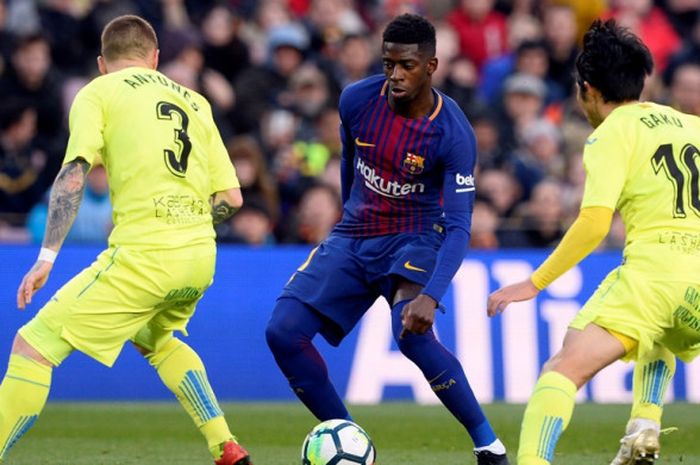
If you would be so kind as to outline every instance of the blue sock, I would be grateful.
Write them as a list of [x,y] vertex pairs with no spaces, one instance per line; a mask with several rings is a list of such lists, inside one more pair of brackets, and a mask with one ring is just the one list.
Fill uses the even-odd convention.
[[322,326],[324,321],[315,311],[299,300],[292,298],[282,298],[278,300],[266,330],[266,339],[278,365],[288,380],[293,391],[309,410],[321,421],[338,418],[352,420],[329,378],[326,365],[321,355],[311,342]]
[[403,328],[401,321],[401,312],[408,301],[403,301],[396,304],[392,310],[392,328],[394,337],[402,353],[416,364],[430,384],[433,390],[441,401],[447,408],[467,430],[477,448],[487,446],[497,439],[495,434],[472,391],[459,361],[436,338],[432,329],[421,335],[407,333],[402,340],[398,338]]

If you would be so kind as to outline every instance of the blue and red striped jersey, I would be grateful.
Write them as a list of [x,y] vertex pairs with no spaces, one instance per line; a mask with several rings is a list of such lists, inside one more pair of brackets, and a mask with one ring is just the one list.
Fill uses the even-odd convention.
[[387,93],[388,82],[382,74],[361,80],[345,88],[341,95],[339,107],[343,148],[341,169],[344,207],[341,221],[335,226],[334,233],[345,236],[362,237],[425,231],[437,224],[445,228],[447,236],[439,254],[433,278],[423,291],[439,300],[466,252],[470,233],[471,217],[475,193],[474,169],[476,158],[476,147],[474,133],[462,110],[451,98],[434,89],[435,103],[430,113],[420,118],[408,119],[394,113],[389,105]]
[[462,111],[452,99],[434,89],[436,103],[431,113],[421,118],[408,119],[394,113],[390,108],[386,94],[387,82],[383,75],[370,77],[353,84],[343,91],[339,108],[342,126],[344,178],[343,193],[344,209],[342,218],[335,230],[340,235],[369,236],[422,231],[447,221],[456,221],[469,230],[474,190],[475,141],[472,129]]

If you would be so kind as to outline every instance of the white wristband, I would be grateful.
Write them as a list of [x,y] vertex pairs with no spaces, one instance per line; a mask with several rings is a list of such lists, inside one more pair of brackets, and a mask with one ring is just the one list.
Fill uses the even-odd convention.
[[57,252],[53,251],[54,250],[48,248],[42,247],[38,256],[37,260],[44,261],[51,263],[54,263],[57,256]]

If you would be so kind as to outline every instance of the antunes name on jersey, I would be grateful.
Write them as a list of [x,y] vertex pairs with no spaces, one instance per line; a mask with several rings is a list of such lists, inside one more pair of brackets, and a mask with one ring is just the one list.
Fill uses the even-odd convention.
[[196,111],[199,111],[199,106],[196,102],[192,100],[192,96],[188,89],[184,88],[180,85],[162,75],[154,73],[147,73],[134,73],[128,78],[123,79],[123,82],[135,89],[143,85],[152,84],[158,84],[170,88],[180,94],[189,104],[192,109]]

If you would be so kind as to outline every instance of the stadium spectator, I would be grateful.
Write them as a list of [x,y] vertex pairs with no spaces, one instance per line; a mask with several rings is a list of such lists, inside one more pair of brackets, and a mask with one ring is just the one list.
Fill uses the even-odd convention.
[[470,241],[470,248],[474,249],[489,250],[496,250],[501,246],[498,234],[500,219],[497,211],[491,203],[491,202],[483,198],[477,198],[475,201],[472,216],[472,227]]
[[336,189],[328,185],[318,183],[307,188],[303,193],[293,217],[287,222],[290,227],[283,235],[284,242],[289,242],[316,245],[326,238],[340,218],[342,211],[341,201]]
[[544,119],[538,119],[523,130],[522,143],[510,156],[507,163],[523,190],[523,199],[530,199],[531,192],[544,178],[555,178],[562,179],[564,176],[566,161],[562,153],[562,145],[561,134],[556,126]]
[[553,179],[548,179],[536,185],[529,200],[522,208],[517,217],[518,226],[515,230],[511,228],[501,240],[500,246],[507,248],[550,248],[556,245],[563,236],[564,232],[563,215],[563,190],[560,182]]
[[[290,165],[288,169],[294,171],[286,173],[288,177],[292,173],[292,179],[296,180],[299,189],[304,190],[308,184],[314,184],[316,179],[323,176],[330,159],[340,158],[341,146],[338,128],[339,124],[338,110],[334,107],[327,107],[318,115],[309,131],[302,137],[297,138],[292,145]],[[292,186],[288,186],[287,194]],[[338,180],[331,184],[337,184]]]
[[44,35],[38,33],[18,38],[11,59],[11,65],[0,81],[0,100],[11,98],[17,98],[27,101],[37,112],[37,137],[44,139],[49,143],[65,144],[65,123],[61,91],[62,79],[52,66],[51,57],[51,51],[48,40]]
[[490,169],[482,171],[479,176],[480,194],[491,203],[498,213],[499,217],[505,222],[502,225],[505,230],[516,228],[512,218],[522,197],[522,189],[516,180],[508,171],[501,169]]
[[543,25],[544,37],[549,47],[550,54],[548,76],[552,81],[556,82],[566,96],[572,95],[574,87],[573,75],[572,70],[579,51],[577,44],[577,27],[575,11],[570,6],[562,4],[552,4],[543,11]]
[[341,175],[341,158],[338,156],[330,159],[326,165],[324,171],[319,178],[320,182],[333,188],[338,196],[342,196]]
[[696,63],[688,63],[680,66],[674,72],[671,83],[669,94],[669,104],[675,108],[685,113],[694,114],[700,116],[700,64]]
[[341,43],[337,60],[333,60],[331,64],[331,74],[333,78],[336,89],[339,90],[354,82],[378,71],[375,65],[375,54],[371,48],[367,37],[359,34],[353,34],[345,36]]
[[508,34],[509,46],[507,51],[503,54],[497,57],[487,60],[482,69],[479,89],[481,98],[490,103],[499,103],[504,80],[514,72],[516,60],[516,52],[524,42],[535,42],[542,39],[542,25],[535,17],[527,15],[517,15],[509,18],[508,23]]
[[212,69],[222,74],[229,82],[233,82],[240,73],[250,66],[250,54],[248,46],[239,36],[241,27],[242,19],[235,14],[234,10],[224,5],[215,5],[206,15],[202,24],[203,52],[204,63]]
[[311,0],[309,10],[305,18],[304,24],[309,35],[310,41],[309,49],[312,54],[322,56],[328,59],[335,60],[344,37],[348,35],[358,35],[366,33],[366,26],[356,11],[353,7],[353,2],[346,0]]
[[37,10],[40,23],[41,31],[47,37],[51,52],[51,60],[61,72],[68,75],[83,74],[94,66],[94,59],[99,48],[98,36],[91,34],[88,12],[89,2],[83,2],[60,0],[47,0],[42,2],[37,2]]
[[8,31],[17,36],[23,36],[33,34],[40,30],[40,23],[37,10],[37,2],[33,0],[2,0],[7,9],[6,18],[6,26]]
[[269,212],[263,202],[253,196],[247,196],[243,207],[233,217],[217,226],[217,241],[221,243],[233,243],[244,244],[257,247],[272,245],[276,243],[275,237],[273,233],[274,228],[274,224]]
[[601,16],[605,11],[611,0],[554,0],[553,3],[565,5],[571,8],[574,13],[576,20],[577,39],[580,44],[581,41],[585,32],[593,21]]
[[453,28],[448,23],[441,23],[436,26],[437,47],[436,54],[440,65],[433,74],[432,79],[433,86],[441,90],[452,97],[468,117],[479,111],[483,105],[478,93],[479,73],[471,60],[460,53],[459,37]]
[[486,60],[502,55],[507,49],[507,24],[506,17],[494,8],[495,0],[461,0],[456,8],[446,18],[448,22],[458,32],[461,53],[472,61],[480,72]]
[[696,0],[665,0],[657,3],[663,9],[678,35],[682,39],[691,35],[698,19],[700,19],[699,15],[700,11],[698,4]]
[[550,60],[548,47],[546,42],[538,40],[536,41],[523,41],[516,51],[515,72],[531,75],[543,80],[547,88],[545,104],[563,101],[567,94],[560,84],[549,77]]
[[450,72],[451,67],[450,64],[454,59],[461,55],[460,50],[459,36],[452,26],[445,22],[436,24],[436,36],[437,40],[436,55],[441,66],[437,68],[433,74],[432,79],[433,85],[440,88]]
[[285,92],[280,95],[280,103],[286,108],[290,109],[298,118],[298,123],[295,140],[309,141],[315,139],[315,122],[327,106],[336,106],[337,96],[331,94],[331,90],[327,78],[315,64],[307,63],[300,67],[290,76],[289,85]]
[[484,170],[502,167],[505,160],[510,153],[506,150],[499,137],[499,128],[497,118],[493,112],[486,110],[482,110],[474,115],[470,120],[475,134],[477,146],[477,166],[479,174]]
[[506,151],[515,150],[522,141],[523,131],[531,124],[538,120],[543,112],[547,89],[545,83],[535,76],[519,73],[511,76],[505,81],[503,89],[502,106],[499,122],[500,141]]
[[14,41],[13,35],[9,31],[6,26],[7,8],[5,0],[0,0],[0,77],[4,74],[5,69],[9,62]]
[[32,208],[43,196],[57,172],[57,162],[51,160],[52,154],[39,143],[37,136],[37,111],[24,100],[8,98],[0,103],[0,223],[17,227],[24,227],[26,220],[26,216]]
[[241,135],[228,139],[227,146],[230,158],[236,168],[241,190],[245,199],[254,198],[261,204],[274,225],[277,221],[280,213],[279,200],[277,185],[268,168],[267,162],[260,146],[256,139],[249,135]]
[[627,27],[647,45],[652,55],[657,73],[661,73],[665,70],[669,59],[681,46],[681,40],[662,9],[654,5],[653,0],[612,0],[610,10],[603,17],[614,17],[623,27]]
[[237,91],[238,99],[234,115],[234,127],[237,133],[254,132],[259,129],[259,122],[266,112],[284,106],[279,97],[288,87],[291,77],[303,63],[309,43],[308,34],[299,24],[290,23],[285,25],[275,26],[269,31],[269,59],[266,64],[255,66],[242,72],[234,83],[234,87]]

